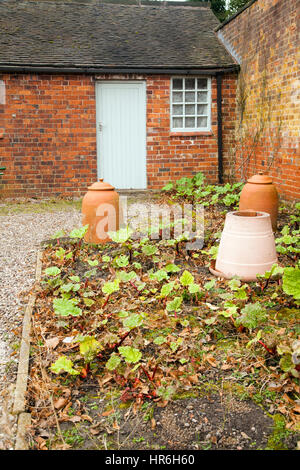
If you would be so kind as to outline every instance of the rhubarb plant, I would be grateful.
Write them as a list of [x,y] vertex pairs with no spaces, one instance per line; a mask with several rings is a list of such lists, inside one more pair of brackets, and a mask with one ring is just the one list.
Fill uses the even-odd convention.
[[74,339],[73,343],[79,343],[80,354],[83,358],[86,364],[87,363],[88,364],[92,362],[102,348],[101,344],[96,339],[94,336],[85,335],[79,335]]
[[52,364],[50,368],[53,373],[57,374],[61,374],[59,373],[65,372],[71,375],[79,375],[79,372],[75,369],[73,367],[73,362],[65,356],[60,356],[56,361],[56,362]]
[[74,304],[79,302],[78,301],[74,299],[71,300],[67,299],[55,298],[53,301],[53,306],[55,314],[61,317],[75,316],[79,316],[83,314],[81,308],[78,307]]
[[297,378],[300,378],[300,340],[292,341],[292,344],[279,344],[277,347],[277,351],[281,358],[279,364],[281,368],[284,372],[292,375]]
[[288,267],[284,269],[284,270],[282,287],[284,292],[289,295],[293,296],[295,300],[299,301],[300,299],[300,268],[298,267],[292,268],[294,267]]
[[242,326],[247,329],[251,331],[259,325],[267,320],[267,315],[265,310],[259,302],[254,303],[250,303],[245,306],[241,311],[241,315],[235,319],[236,326]]

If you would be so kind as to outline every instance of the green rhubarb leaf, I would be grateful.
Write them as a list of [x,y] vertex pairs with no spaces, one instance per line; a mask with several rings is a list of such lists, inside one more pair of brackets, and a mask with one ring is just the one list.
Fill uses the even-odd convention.
[[114,352],[109,359],[106,364],[106,368],[111,371],[115,370],[119,365],[121,361],[121,358],[117,355]]
[[92,299],[88,298],[84,298],[83,300],[85,305],[88,307],[90,307],[96,302]]
[[77,229],[73,229],[70,234],[70,236],[71,238],[75,238],[82,239],[86,233],[88,229],[89,225],[86,225]]
[[189,285],[194,283],[194,278],[192,274],[189,271],[185,270],[180,278],[180,281],[183,286],[189,286]]
[[90,278],[90,277],[95,275],[97,274],[97,270],[95,267],[94,269],[86,271],[84,274],[85,277]]
[[156,281],[160,282],[164,280],[169,278],[169,277],[166,271],[162,269],[154,273],[150,273],[149,276],[151,280],[158,280]]
[[241,310],[241,314],[236,320],[236,324],[237,326],[241,325],[250,330],[254,329],[260,324],[267,320],[267,315],[265,310],[258,301],[257,303],[252,303],[248,304]]
[[213,289],[214,285],[215,287],[216,281],[217,280],[213,279],[204,284],[204,289],[209,290]]
[[241,285],[241,281],[238,279],[235,278],[231,279],[228,283],[228,284],[231,290],[235,291],[238,290],[238,289]]
[[181,304],[183,299],[181,298],[183,297],[176,297],[171,301],[167,302],[166,308],[168,312],[172,312],[173,311],[177,312],[180,311]]
[[129,257],[125,255],[121,255],[119,256],[115,259],[115,263],[116,263],[118,267],[126,267],[129,263]]
[[62,372],[66,372],[70,374],[71,375],[77,375],[80,373],[72,367],[74,363],[65,356],[60,356],[57,360],[56,362],[51,365],[51,371],[55,373],[56,374],[58,374]]
[[169,401],[174,394],[175,393],[175,389],[173,386],[169,386],[165,387],[164,386],[160,386],[157,390],[157,395],[161,397],[163,400],[168,401]]
[[168,192],[172,190],[173,188],[173,183],[168,183],[161,189],[164,191]]
[[60,247],[55,253],[55,256],[61,260],[63,260],[66,250],[64,248]]
[[280,368],[285,372],[291,372],[295,367],[295,366],[292,360],[292,356],[287,354],[280,359],[279,364]]
[[100,263],[99,262],[98,260],[92,260],[88,259],[87,261],[90,266],[96,266]]
[[124,327],[129,329],[130,330],[142,325],[143,321],[143,315],[134,313],[135,314],[131,314],[130,316],[123,320],[123,325]]
[[171,342],[170,345],[170,349],[171,347],[172,352],[176,352],[179,347],[183,342],[183,338],[178,338],[175,342]]
[[79,316],[82,314],[82,310],[79,307],[75,306],[73,301],[72,300],[64,299],[59,299],[57,298],[53,300],[53,305],[56,316],[57,315],[64,317],[71,315],[72,316]]
[[58,267],[53,266],[45,269],[45,273],[48,277],[49,276],[53,277],[58,275],[62,272],[61,271]]
[[157,252],[157,247],[153,245],[144,245],[142,248],[143,255],[144,254],[148,256],[152,256],[153,255]]
[[188,287],[189,292],[192,294],[198,293],[200,290],[200,286],[197,284],[192,283],[192,285],[191,283]]
[[63,230],[60,230],[58,231],[50,237],[52,238],[50,239],[56,239],[64,237],[66,234],[67,233]]
[[60,290],[63,292],[67,293],[72,291],[74,292],[79,290],[80,288],[80,284],[68,283],[60,286]]
[[133,271],[128,272],[124,271],[118,271],[116,275],[118,280],[119,280],[122,282],[128,282],[134,280],[137,276],[137,274]]
[[283,285],[282,283],[283,290],[286,294],[291,295],[295,298],[293,299],[299,300],[300,298],[300,270],[298,267],[292,268],[294,267],[288,267],[284,269],[283,280]]
[[128,317],[129,313],[123,310],[119,312],[118,315],[119,318],[124,318]]
[[245,300],[248,298],[246,291],[247,286],[245,284],[243,287],[239,288],[235,291],[235,295],[234,295],[236,299]]
[[141,359],[142,355],[142,353],[137,349],[130,346],[120,346],[118,349],[119,352],[124,358],[127,363],[136,363]]
[[175,273],[180,271],[180,268],[175,264],[169,263],[171,264],[166,265],[164,268],[166,272],[171,273]]
[[116,243],[124,244],[125,243],[129,240],[133,233],[133,230],[129,227],[125,227],[127,228],[123,228],[115,232],[108,232],[109,237]]
[[119,290],[119,279],[114,279],[116,280],[112,281],[105,282],[103,286],[102,287],[102,292],[105,294],[110,295],[114,292],[115,292]]
[[166,342],[166,338],[163,336],[157,336],[154,340],[153,342],[158,345],[161,345]]
[[98,342],[94,336],[84,336],[78,335],[74,340],[74,342],[79,342],[80,344],[80,353],[83,358],[84,358],[85,362],[91,362],[97,354],[100,349],[102,348],[100,343]]
[[174,289],[175,281],[172,281],[168,283],[163,285],[161,289],[160,297],[164,298],[168,296],[173,290]]

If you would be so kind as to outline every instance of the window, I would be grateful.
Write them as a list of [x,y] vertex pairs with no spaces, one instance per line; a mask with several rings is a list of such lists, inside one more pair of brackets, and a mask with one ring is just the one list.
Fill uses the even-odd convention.
[[180,131],[189,132],[206,131],[210,131],[211,93],[211,79],[206,77],[204,78],[172,78],[171,83],[171,130],[175,132]]

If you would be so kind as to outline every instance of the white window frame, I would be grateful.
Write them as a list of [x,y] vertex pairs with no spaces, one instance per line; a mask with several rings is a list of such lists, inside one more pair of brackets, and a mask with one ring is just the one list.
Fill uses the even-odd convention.
[[[172,76],[170,82],[170,126],[171,132],[181,132],[186,133],[191,132],[207,132],[211,131],[211,77],[207,76]],[[173,102],[173,80],[178,78],[179,79],[184,79],[183,93],[183,99],[185,96],[185,79],[193,78],[196,79],[200,79],[204,78],[207,79],[207,90],[195,88],[196,95],[198,91],[203,91],[207,92],[207,103],[187,103],[186,103],[184,99],[182,103],[178,102]],[[183,116],[183,120],[190,115],[185,116],[185,112],[182,116],[180,115],[173,115],[173,105],[180,105],[181,103],[184,107],[185,104],[195,104],[196,107],[199,104],[207,104],[208,108],[208,114],[202,116],[207,118],[207,127],[196,127],[192,128],[188,127],[176,128],[173,127],[173,118],[179,117]],[[200,115],[195,114],[195,122]],[[179,89],[174,91],[180,91]],[[186,91],[191,91],[190,89]]]

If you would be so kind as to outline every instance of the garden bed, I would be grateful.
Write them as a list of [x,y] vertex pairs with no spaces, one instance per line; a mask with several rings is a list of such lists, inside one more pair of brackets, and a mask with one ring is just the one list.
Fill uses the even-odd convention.
[[[299,439],[300,392],[298,367],[294,361],[298,353],[296,341],[299,337],[299,311],[296,299],[284,291],[282,283],[284,272],[278,268],[270,275],[247,284],[236,279],[228,281],[212,277],[208,268],[215,243],[224,221],[224,206],[214,205],[206,209],[206,229],[205,246],[198,252],[186,251],[184,241],[173,244],[166,240],[130,240],[130,231],[122,230],[114,237],[118,241],[101,246],[88,245],[82,242],[83,230],[73,231],[70,237],[55,238],[44,245],[42,280],[36,289],[37,297],[32,323],[33,338],[28,395],[28,410],[32,415],[31,447],[37,449],[267,449],[294,449]],[[293,251],[280,254],[280,266],[295,266],[297,261]],[[283,209],[279,229],[283,228],[290,216],[289,210]],[[295,246],[280,241],[277,246]]]

